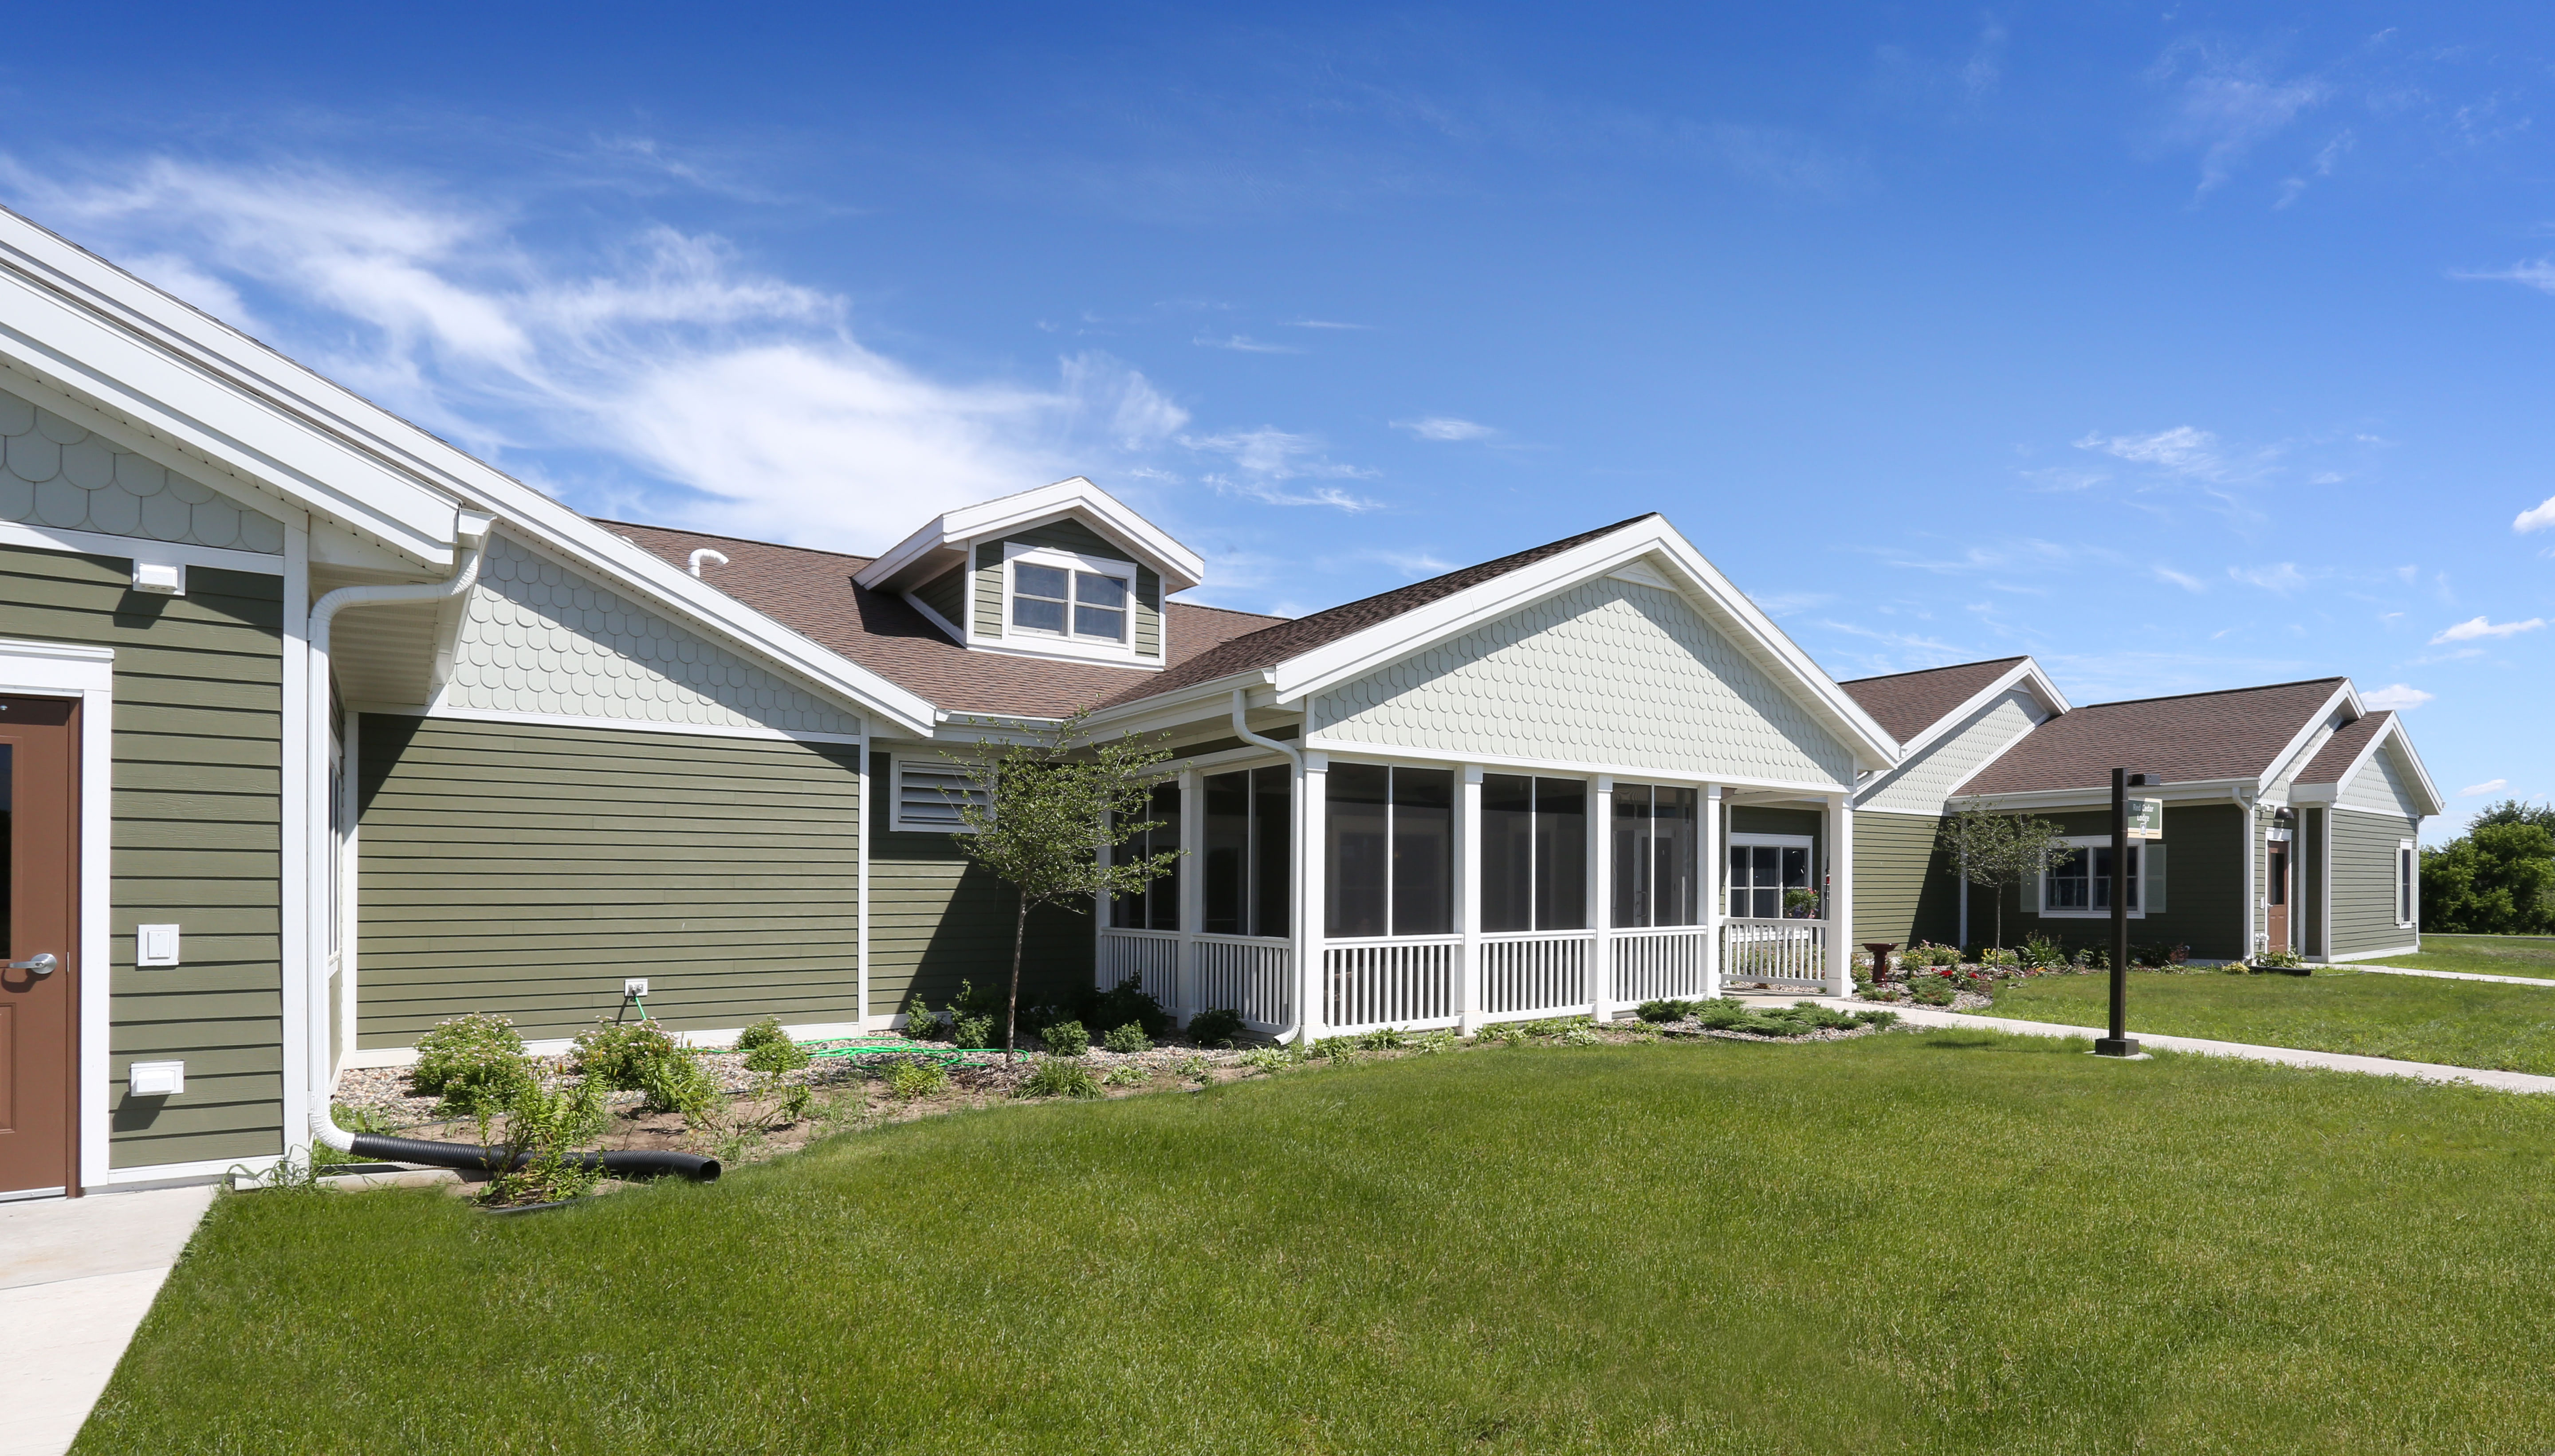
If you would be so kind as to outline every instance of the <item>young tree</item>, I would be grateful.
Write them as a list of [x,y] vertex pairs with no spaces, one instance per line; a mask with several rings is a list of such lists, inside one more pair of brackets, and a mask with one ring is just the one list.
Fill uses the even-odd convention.
[[2004,892],[2008,887],[2021,887],[2042,873],[2052,857],[2065,851],[2058,823],[2034,815],[1993,812],[1981,798],[1968,798],[1942,820],[1937,842],[1954,861],[1956,871],[1968,884],[1991,888],[1996,906],[1995,946],[2002,950],[2002,915]]
[[1057,905],[1081,910],[1097,897],[1132,894],[1170,872],[1181,851],[1168,851],[1118,864],[1106,853],[1161,823],[1147,817],[1152,788],[1164,777],[1157,769],[1169,750],[1125,736],[1102,743],[1087,743],[1088,710],[1081,710],[1043,731],[983,757],[942,756],[968,780],[966,793],[950,795],[970,833],[959,836],[960,848],[973,863],[1015,888],[1017,899],[1014,951],[1005,1028],[1006,1060],[1016,1055],[1017,1009],[1029,915],[1038,906]]

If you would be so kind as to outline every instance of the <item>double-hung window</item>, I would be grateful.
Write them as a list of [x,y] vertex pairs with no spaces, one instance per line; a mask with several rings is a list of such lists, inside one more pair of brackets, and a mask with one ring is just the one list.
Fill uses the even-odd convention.
[[2405,928],[2414,927],[2417,917],[2418,849],[2415,840],[2399,840],[2396,853],[2395,894],[2396,925]]
[[1060,556],[1026,555],[1010,559],[1011,587],[1010,626],[1020,632],[1081,641],[1122,645],[1128,643],[1132,592],[1132,568],[1124,574],[1108,569],[1105,563]]
[[1453,771],[1333,763],[1328,771],[1325,826],[1326,935],[1343,938],[1445,934],[1452,932]]
[[1481,928],[1488,933],[1587,928],[1587,785],[1584,781],[1485,773],[1481,792]]
[[1811,884],[1811,865],[1814,843],[1810,836],[1733,833],[1728,848],[1730,915],[1742,918],[1813,918],[1818,906]]
[[[2046,861],[2040,881],[2039,914],[2105,916],[2110,915],[2114,850],[2108,836],[2084,836],[2065,841]],[[2141,918],[2150,909],[2161,910],[2164,848],[2160,841],[2134,841],[2128,847],[2128,914]]]

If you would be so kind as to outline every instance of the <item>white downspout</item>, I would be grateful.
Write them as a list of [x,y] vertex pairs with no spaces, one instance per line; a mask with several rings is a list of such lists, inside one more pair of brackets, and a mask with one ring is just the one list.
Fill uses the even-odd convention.
[[[312,605],[308,620],[307,645],[312,700],[322,706],[314,716],[322,723],[328,699],[330,632],[334,615],[348,608],[391,603],[437,600],[462,594],[471,588],[481,567],[493,516],[467,508],[456,513],[455,538],[462,550],[453,576],[440,582],[349,586],[330,591]],[[311,1086],[308,1119],[313,1139],[340,1153],[352,1152],[352,1135],[334,1124],[331,1106],[333,1085]],[[327,1083],[332,1066],[325,1019],[313,1016],[306,1057],[314,1083]]]
[[2250,962],[2255,948],[2255,828],[2251,798],[2245,786],[2231,788],[2231,797],[2239,807],[2243,846],[2242,896],[2243,921],[2240,942],[2240,960]]
[[[1299,803],[1307,792],[1304,758],[1297,747],[1256,733],[1248,727],[1246,716],[1247,694],[1244,688],[1235,688],[1231,700],[1231,722],[1237,736],[1247,744],[1278,752],[1286,757],[1293,769],[1293,794]],[[1279,1043],[1295,1038],[1305,1025],[1310,989],[1319,983],[1299,965],[1296,971],[1295,1022],[1274,1036]],[[1311,887],[1299,884],[1295,886],[1291,941],[1298,954],[1307,954],[1312,940],[1305,932],[1306,908],[1310,905]],[[1293,815],[1298,833],[1309,833],[1312,816],[1308,808]],[[1300,864],[1302,845],[1290,845],[1290,855]]]

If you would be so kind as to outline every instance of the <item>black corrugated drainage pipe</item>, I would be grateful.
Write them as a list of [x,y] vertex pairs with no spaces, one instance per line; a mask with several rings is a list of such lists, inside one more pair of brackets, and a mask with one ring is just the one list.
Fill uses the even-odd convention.
[[[502,1149],[412,1140],[366,1134],[350,1134],[342,1151],[378,1160],[499,1172],[520,1168],[535,1160],[531,1153],[508,1153]],[[619,1178],[634,1180],[673,1175],[704,1182],[718,1179],[722,1165],[714,1158],[670,1151],[622,1151],[572,1154],[571,1160],[586,1169]],[[338,1132],[331,1124],[323,1128],[314,1115],[314,1132],[324,1144],[337,1146],[327,1133]]]

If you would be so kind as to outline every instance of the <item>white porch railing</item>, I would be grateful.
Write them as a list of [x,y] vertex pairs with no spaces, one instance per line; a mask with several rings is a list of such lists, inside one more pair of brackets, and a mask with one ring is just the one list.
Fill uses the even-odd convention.
[[1325,949],[1323,1031],[1335,1033],[1353,1033],[1388,1026],[1415,1028],[1456,1025],[1460,1021],[1462,940],[1457,935],[1329,942]]
[[1721,980],[1725,987],[1760,983],[1779,987],[1824,987],[1827,979],[1827,920],[1771,918],[1735,918],[1724,921]]
[[1215,1009],[1236,1009],[1250,1028],[1263,1032],[1280,1031],[1294,1024],[1291,945],[1284,939],[1200,934],[1191,938],[1192,978],[1183,1002],[1186,1013]]
[[1671,926],[1614,930],[1610,937],[1612,1001],[1622,1007],[1656,1000],[1692,1000],[1705,995],[1709,930],[1702,926]]
[[1101,990],[1113,989],[1132,979],[1141,979],[1142,987],[1168,1008],[1177,1000],[1181,937],[1178,932],[1110,927],[1101,930],[1096,980]]
[[1492,1021],[1588,1012],[1591,1008],[1589,967],[1594,938],[1593,932],[1581,930],[1485,935],[1480,942],[1482,1015]]

